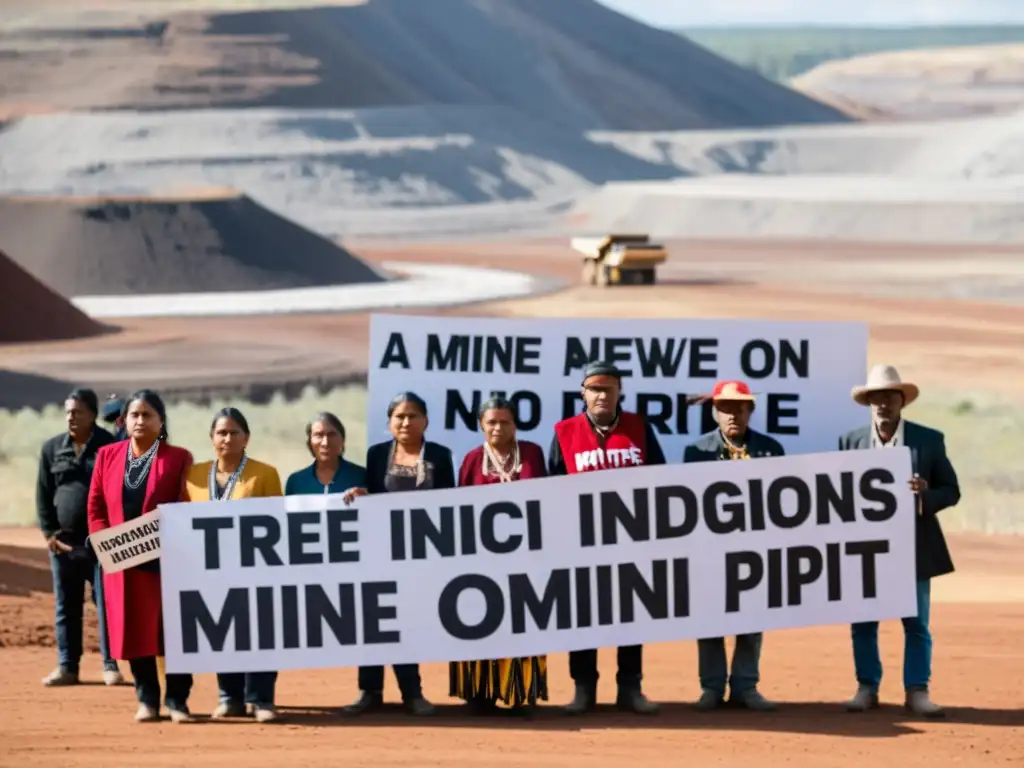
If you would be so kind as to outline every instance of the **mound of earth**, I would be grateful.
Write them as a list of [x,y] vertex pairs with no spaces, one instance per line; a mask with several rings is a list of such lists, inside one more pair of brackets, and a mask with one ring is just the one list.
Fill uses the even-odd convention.
[[793,79],[789,84],[812,97],[837,106],[848,104],[865,111],[870,111],[889,119],[912,120],[959,118],[978,115],[1010,113],[1024,109],[1024,93],[1020,90],[1024,77],[1024,44],[1000,44],[883,52],[827,62]]
[[157,294],[260,290],[380,282],[387,278],[342,248],[259,205],[246,196],[176,199],[137,199],[125,198],[75,199],[11,197],[0,199],[0,246],[26,270],[67,297],[106,295]]
[[[650,130],[845,121],[844,114],[728,61],[671,32],[655,29],[589,0],[503,0],[497,3],[467,0],[374,0],[361,6],[278,12],[234,14],[214,17],[208,31],[214,35],[280,35],[288,52],[315,61],[310,84],[277,89],[247,103],[251,105],[310,108],[432,104],[500,104],[547,121],[582,129]],[[244,68],[231,73],[245,76]]]
[[[67,300],[37,280],[0,250],[0,343],[33,342],[88,337],[102,333],[107,329],[74,306]],[[5,239],[2,230],[15,222],[0,223],[0,239]],[[6,384],[0,371],[0,387],[6,395]]]
[[[671,32],[655,29],[589,0],[376,0],[351,6],[226,13],[207,11],[140,20],[125,18],[123,27],[82,17],[74,30],[65,22],[5,36],[0,42],[0,106],[39,112],[107,108],[163,109],[266,106],[301,109],[441,105],[507,106],[544,121],[577,129],[659,130],[847,121],[840,111],[728,61]],[[74,55],[58,55],[73,47]]]
[[47,406],[62,402],[68,393],[78,386],[72,382],[28,372],[0,369],[0,410],[17,410],[27,408],[39,410]]

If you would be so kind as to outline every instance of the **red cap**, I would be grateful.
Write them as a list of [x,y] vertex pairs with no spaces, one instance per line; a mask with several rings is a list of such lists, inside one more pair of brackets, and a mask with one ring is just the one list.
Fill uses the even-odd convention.
[[721,400],[730,401],[752,401],[756,400],[749,387],[745,382],[737,380],[727,380],[717,382],[714,387],[712,394],[712,400],[717,401]]

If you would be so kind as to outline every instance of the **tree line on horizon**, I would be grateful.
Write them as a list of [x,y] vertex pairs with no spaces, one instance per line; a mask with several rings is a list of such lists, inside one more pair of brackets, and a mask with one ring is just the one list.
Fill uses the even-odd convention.
[[783,82],[805,73],[826,62],[872,53],[919,49],[1024,42],[1024,25],[885,27],[845,27],[811,26],[748,27],[738,26],[691,28],[676,31],[704,48],[773,80]]

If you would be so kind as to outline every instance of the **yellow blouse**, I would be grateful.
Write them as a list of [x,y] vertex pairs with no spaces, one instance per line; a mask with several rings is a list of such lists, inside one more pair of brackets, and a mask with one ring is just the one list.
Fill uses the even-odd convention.
[[[273,466],[248,458],[243,472],[232,492],[231,499],[283,496],[282,487],[278,471]],[[212,460],[193,464],[189,471],[186,483],[188,501],[210,501],[208,482]]]

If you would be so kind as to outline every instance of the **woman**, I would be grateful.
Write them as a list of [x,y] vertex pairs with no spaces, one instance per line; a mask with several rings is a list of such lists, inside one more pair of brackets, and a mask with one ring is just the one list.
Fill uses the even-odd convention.
[[[179,502],[186,498],[185,481],[194,458],[187,450],[168,444],[166,407],[159,394],[143,388],[127,400],[124,413],[128,440],[103,446],[98,452],[88,497],[88,525],[90,534],[130,521],[154,510],[160,505]],[[112,658],[129,661],[139,705],[135,718],[139,723],[159,720],[161,686],[156,657],[163,655],[163,640],[159,559],[117,573],[103,574],[108,636]],[[187,703],[193,680],[191,674],[167,674],[165,704],[172,721],[178,723],[192,722]]]
[[[353,488],[345,493],[346,502],[365,494],[449,488],[455,487],[454,469],[451,452],[447,447],[425,440],[424,434],[428,424],[426,403],[414,393],[406,392],[395,397],[388,406],[387,414],[392,440],[373,445],[368,449],[366,467],[367,487]],[[434,706],[423,695],[418,664],[394,665],[394,670],[406,708],[414,715],[429,715],[434,713]],[[384,667],[359,667],[360,698],[345,710],[352,714],[360,714],[380,708],[383,700]]]
[[[547,476],[543,450],[535,443],[517,440],[513,406],[504,398],[494,397],[482,404],[478,412],[484,443],[465,455],[459,473],[459,487],[510,482]],[[536,705],[538,700],[548,700],[545,656],[450,663],[450,695],[463,699],[479,712],[494,710],[499,701],[512,708]]]
[[306,437],[307,447],[314,459],[311,465],[290,475],[285,485],[285,495],[324,494],[341,493],[352,488],[364,488],[367,484],[365,468],[343,458],[346,436],[344,425],[335,414],[323,412],[316,415],[306,426]]
[[[246,498],[271,497],[282,496],[282,490],[278,471],[273,467],[250,458],[246,452],[250,437],[249,425],[243,414],[235,408],[227,407],[216,413],[211,424],[210,434],[216,459],[195,464],[188,473],[186,484],[188,501],[228,501]],[[274,701],[277,672],[218,674],[219,703],[211,716],[215,719],[246,716],[246,707],[249,706],[256,721],[262,723],[272,722],[278,718]]]

